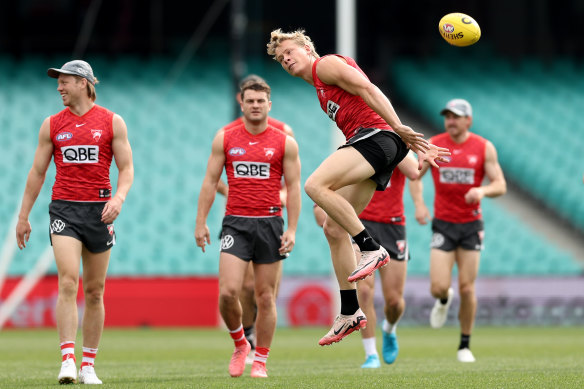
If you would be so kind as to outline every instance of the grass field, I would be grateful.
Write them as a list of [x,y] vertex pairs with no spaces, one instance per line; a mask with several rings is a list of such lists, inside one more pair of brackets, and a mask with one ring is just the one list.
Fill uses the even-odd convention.
[[[96,364],[96,370],[105,387],[122,388],[418,388],[584,388],[584,332],[582,328],[476,328],[471,343],[477,362],[473,364],[462,364],[456,361],[456,348],[458,344],[458,329],[399,328],[400,355],[394,365],[383,365],[380,369],[364,370],[359,367],[364,360],[360,336],[353,334],[340,343],[322,348],[316,342],[326,332],[325,328],[297,329],[278,329],[268,361],[269,379],[253,379],[249,377],[249,366],[241,378],[229,378],[227,367],[232,350],[232,344],[225,331],[213,329],[171,329],[105,330]],[[29,388],[58,386],[56,378],[60,367],[56,330],[6,330],[0,333],[0,388]],[[79,339],[76,359],[81,360]],[[378,334],[378,350],[381,341]]]

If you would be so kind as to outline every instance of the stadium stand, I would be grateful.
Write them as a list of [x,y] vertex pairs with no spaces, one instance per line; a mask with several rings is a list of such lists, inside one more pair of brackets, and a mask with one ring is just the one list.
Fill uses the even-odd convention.
[[[172,61],[164,58],[149,60],[136,57],[112,58],[88,58],[102,84],[97,87],[98,103],[122,115],[127,124],[135,162],[135,182],[116,224],[118,243],[113,251],[109,272],[113,276],[216,274],[218,267],[219,233],[224,201],[218,197],[209,216],[212,244],[204,255],[195,245],[193,234],[198,194],[215,131],[232,118],[233,100],[228,61],[219,59],[193,60],[175,80],[167,78]],[[538,101],[544,99],[534,86],[516,76],[514,68],[502,61],[481,67],[502,73],[505,79],[500,82],[493,72],[484,72],[483,89],[470,87],[463,93],[476,107],[476,129],[489,129],[488,137],[498,146],[507,175],[557,205],[559,211],[584,221],[584,206],[567,190],[555,189],[559,181],[569,186],[568,172],[584,164],[567,160],[560,177],[549,162],[566,155],[578,156],[574,151],[584,146],[583,141],[570,136],[569,131],[579,122],[568,114],[571,109],[547,97],[544,110]],[[0,135],[6,144],[0,156],[0,217],[0,239],[13,236],[9,223],[18,207],[37,142],[38,129],[44,118],[62,109],[54,81],[45,75],[46,68],[65,62],[65,58],[36,57],[20,60],[0,55],[0,83],[4,86],[0,98]],[[485,204],[487,246],[480,274],[501,276],[510,275],[577,274],[582,272],[581,264],[489,200]],[[300,148],[303,181],[331,151],[331,121],[321,112],[311,87],[282,73],[274,62],[264,68],[250,70],[264,75],[273,88],[273,116],[290,124],[295,131]],[[404,61],[396,64],[394,71],[399,92],[439,126],[439,119],[436,115],[444,101],[451,97],[453,82],[459,89],[472,84],[450,73],[447,65]],[[332,268],[326,240],[312,218],[312,201],[303,194],[303,206],[295,251],[285,262],[284,271],[286,275],[329,274]],[[9,275],[21,275],[31,268],[48,244],[47,210],[55,171],[51,165],[44,186],[30,217],[33,233],[27,248],[17,253],[9,270]],[[428,275],[430,228],[415,224],[411,200],[405,195],[412,257],[409,273],[413,275]],[[565,61],[552,67],[562,73],[560,89],[572,101],[582,103],[582,98],[568,85],[578,86],[575,65]],[[539,104],[533,109],[527,106],[511,110],[502,108],[524,101],[515,89],[531,92],[529,102]],[[561,144],[562,149],[548,150],[549,160],[530,157],[532,149],[545,149],[547,144]],[[425,182],[427,204],[431,206],[432,184]],[[557,127],[550,128],[559,112],[564,113]],[[502,121],[495,129],[488,125],[494,117]],[[524,148],[507,148],[505,144],[525,144]],[[531,117],[539,117],[539,122],[522,122]],[[112,184],[116,183],[116,169],[112,169]],[[531,136],[531,128],[538,128],[538,136]],[[554,113],[554,120],[546,119],[549,111]]]
[[398,93],[439,129],[443,127],[441,117],[437,115],[446,100],[456,97],[466,98],[472,103],[475,111],[473,130],[489,138],[497,147],[501,163],[508,177],[529,191],[579,228],[584,230],[584,208],[581,198],[581,168],[584,164],[584,156],[580,151],[584,146],[584,139],[578,135],[582,128],[579,117],[579,111],[584,101],[581,91],[584,84],[584,69],[578,68],[576,63],[567,59],[560,60],[546,66],[540,61],[526,59],[515,63],[495,58],[458,58],[466,64],[454,72],[449,64],[457,62],[457,57],[445,61],[438,58],[430,58],[425,61],[400,61],[396,63],[393,72]]

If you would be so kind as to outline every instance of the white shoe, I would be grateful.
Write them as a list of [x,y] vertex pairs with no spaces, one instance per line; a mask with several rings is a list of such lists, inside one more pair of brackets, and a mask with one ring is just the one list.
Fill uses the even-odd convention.
[[459,362],[475,362],[476,360],[472,353],[470,349],[466,348],[457,351],[457,358]]
[[448,315],[448,311],[450,306],[452,302],[454,293],[452,288],[448,288],[448,298],[446,304],[441,303],[440,299],[436,300],[431,312],[430,317],[430,323],[432,328],[441,328],[445,323],[447,319]]
[[85,366],[79,370],[79,383],[84,384],[102,384],[102,382],[97,376],[95,372],[95,370],[93,366]]
[[75,360],[71,358],[69,358],[62,362],[62,363],[60,372],[58,376],[58,380],[59,384],[71,384],[77,382],[77,378]]

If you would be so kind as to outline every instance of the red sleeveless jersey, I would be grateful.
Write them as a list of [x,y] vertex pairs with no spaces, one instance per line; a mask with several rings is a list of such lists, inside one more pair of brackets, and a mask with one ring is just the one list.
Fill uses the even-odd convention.
[[282,216],[280,196],[281,180],[283,174],[283,161],[285,150],[286,134],[270,126],[265,131],[255,136],[246,130],[244,124],[224,132],[225,167],[229,189],[226,207],[226,215],[254,217]]
[[[312,73],[314,84],[321,107],[326,114],[336,123],[338,128],[342,131],[348,141],[361,128],[374,128],[391,130],[391,128],[375,111],[368,106],[360,96],[353,95],[337,86],[325,84],[318,78],[316,68],[321,59],[327,56],[317,59],[313,64],[312,69]],[[345,56],[335,55],[344,59],[349,65],[356,69],[368,79],[364,72],[359,68],[354,59]]]
[[53,156],[56,167],[56,178],[52,190],[52,200],[81,201],[108,201],[111,197],[111,185],[109,175],[113,152],[112,148],[113,132],[113,117],[114,113],[98,105],[94,105],[87,113],[81,116],[74,115],[67,107],[57,114],[50,117],[50,136],[53,143]]
[[[277,129],[283,132],[285,132],[285,123],[276,119],[269,117],[268,118],[268,125]],[[239,117],[233,121],[223,127],[223,130],[228,130],[234,128],[238,126],[243,125],[243,117]]]
[[405,214],[404,209],[403,194],[405,186],[406,176],[398,169],[394,170],[388,185],[384,191],[376,191],[368,205],[365,209],[359,216],[360,219],[376,222],[390,224],[405,225]]
[[454,143],[447,132],[433,137],[429,141],[434,145],[448,148],[451,153],[451,161],[447,164],[441,164],[440,169],[432,168],[432,173],[435,189],[434,213],[435,218],[454,223],[465,223],[481,219],[481,211],[480,204],[466,204],[464,197],[470,188],[480,186],[484,177],[484,168],[486,145],[486,140],[478,135],[471,133],[466,141],[461,144]]

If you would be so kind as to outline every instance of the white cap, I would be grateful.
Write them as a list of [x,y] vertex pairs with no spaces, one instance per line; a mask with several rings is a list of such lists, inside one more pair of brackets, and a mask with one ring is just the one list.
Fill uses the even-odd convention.
[[469,102],[463,99],[451,99],[441,111],[440,114],[443,115],[447,112],[451,112],[458,116],[468,117],[472,117],[472,108]]

